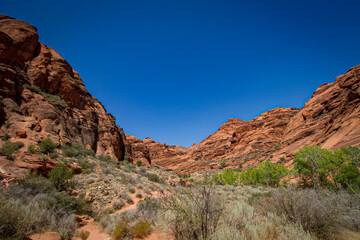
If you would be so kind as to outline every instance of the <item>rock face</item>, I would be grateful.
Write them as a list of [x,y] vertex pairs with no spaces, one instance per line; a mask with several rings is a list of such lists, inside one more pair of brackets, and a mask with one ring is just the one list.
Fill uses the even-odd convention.
[[169,163],[169,159],[173,159],[174,157],[178,157],[184,154],[187,148],[181,146],[175,145],[168,145],[157,142],[147,137],[146,139],[142,140],[130,135],[126,134],[126,146],[127,150],[130,154],[131,162],[135,163],[140,160],[142,164],[147,166],[151,165],[156,166],[164,166],[173,164]]
[[[319,145],[325,148],[334,149],[349,145],[360,146],[360,65],[350,69],[347,73],[336,78],[334,83],[321,85],[301,109],[280,107],[266,112],[252,120],[247,122],[235,118],[230,119],[213,134],[201,142],[178,154],[164,156],[160,147],[156,149],[157,154],[162,157],[154,161],[158,167],[175,169],[179,173],[183,173],[211,169],[217,169],[223,161],[228,167],[237,168],[240,164],[245,169],[253,167],[266,160],[284,163],[288,166],[292,164],[294,157],[294,153],[304,146],[313,145]],[[146,149],[146,154],[152,156],[154,153],[152,148],[147,147],[149,143],[144,140],[135,156],[135,160],[141,155],[142,149]]]
[[[26,145],[21,149],[25,151],[29,144],[37,144],[41,139],[49,138],[58,145],[79,142],[85,146],[92,149],[98,154],[107,154],[118,159],[123,159],[125,147],[123,139],[125,134],[116,126],[114,117],[106,112],[101,103],[88,92],[78,73],[74,71],[68,63],[54,50],[39,42],[36,28],[25,22],[1,15],[0,20],[0,136],[8,135],[11,141],[21,141]],[[0,139],[0,145],[5,143]]]

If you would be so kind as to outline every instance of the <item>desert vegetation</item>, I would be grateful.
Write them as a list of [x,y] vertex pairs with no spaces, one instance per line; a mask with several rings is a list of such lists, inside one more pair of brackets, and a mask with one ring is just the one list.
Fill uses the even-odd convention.
[[[83,147],[80,143],[58,147],[48,138],[37,144],[29,145],[27,153],[48,156],[57,161],[58,165],[44,177],[36,173],[30,173],[1,190],[0,203],[0,235],[7,239],[22,239],[34,233],[57,232],[63,240],[76,236],[85,240],[92,233],[79,229],[75,214],[94,218],[94,223],[113,239],[135,239],[144,238],[153,233],[165,233],[173,239],[207,239],[211,240],[234,239],[358,239],[360,234],[359,162],[360,148],[348,147],[333,151],[314,146],[302,148],[296,153],[293,168],[288,169],[280,163],[264,162],[254,169],[243,169],[240,164],[236,169],[227,168],[210,171],[177,175],[170,170],[165,171],[157,168],[147,168],[136,162],[135,165],[125,161],[117,162],[107,155],[96,156],[93,150]],[[13,150],[12,154],[22,147],[20,143],[11,143]],[[79,168],[83,170],[75,174],[74,168]],[[10,143],[6,143],[1,149],[7,149]],[[57,152],[57,159],[51,156]]]

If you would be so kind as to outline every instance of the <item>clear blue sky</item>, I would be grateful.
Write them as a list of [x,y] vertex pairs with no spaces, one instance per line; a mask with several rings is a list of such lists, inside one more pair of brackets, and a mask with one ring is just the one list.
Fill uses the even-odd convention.
[[193,142],[198,143],[212,133],[229,118],[235,117],[245,120],[250,120],[267,110],[280,106],[301,108],[320,84],[327,82],[332,82],[336,76],[345,73],[350,67],[360,64],[360,1],[272,0],[255,1],[225,0],[211,1],[184,0],[70,1],[22,1],[12,0],[1,3],[1,13],[29,22],[38,28],[40,41],[53,48],[61,54],[81,76],[89,92],[99,99],[116,118],[116,122],[128,133],[141,138],[148,136],[160,142],[190,146]]

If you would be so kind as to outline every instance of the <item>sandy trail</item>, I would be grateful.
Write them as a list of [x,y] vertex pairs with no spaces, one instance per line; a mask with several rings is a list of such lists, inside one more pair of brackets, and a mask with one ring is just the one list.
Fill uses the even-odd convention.
[[[90,232],[89,238],[86,240],[110,240],[111,236],[108,234],[104,232],[102,228],[93,223],[94,219],[91,219],[87,221],[87,222],[84,226],[80,227],[77,231],[85,231],[83,230]],[[174,237],[167,233],[161,232],[154,232],[143,239],[148,240],[174,240]],[[138,204],[140,200],[144,200],[144,197],[140,198],[137,198],[135,192],[134,194],[130,194],[130,195],[134,202],[133,204],[125,206],[125,207],[111,214],[109,215],[111,215],[131,210],[136,210]],[[160,197],[160,193],[156,191],[155,191],[151,193],[153,197]],[[73,240],[80,240],[80,238],[76,237],[77,238],[73,238]]]
[[[87,231],[91,233],[87,239],[88,240],[109,240],[112,238],[107,233],[103,232],[102,228],[98,226],[93,223],[93,219],[91,219],[85,225],[77,229],[78,232],[83,231]],[[73,238],[73,240],[76,240],[81,238]]]

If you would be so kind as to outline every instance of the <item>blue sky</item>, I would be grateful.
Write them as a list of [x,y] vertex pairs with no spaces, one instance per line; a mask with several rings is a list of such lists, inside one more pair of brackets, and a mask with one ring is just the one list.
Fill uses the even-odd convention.
[[358,15],[360,1],[295,1],[285,0],[241,1],[183,0],[71,1],[21,1],[13,0],[2,3],[1,13],[26,21],[37,27],[42,42],[58,51],[81,76],[89,92],[101,101],[125,132],[141,138],[150,137],[160,142],[189,146],[200,141],[217,130],[228,119],[234,117],[247,121],[270,109],[281,106],[301,108],[320,84],[330,82],[353,66],[360,64],[360,19]]

